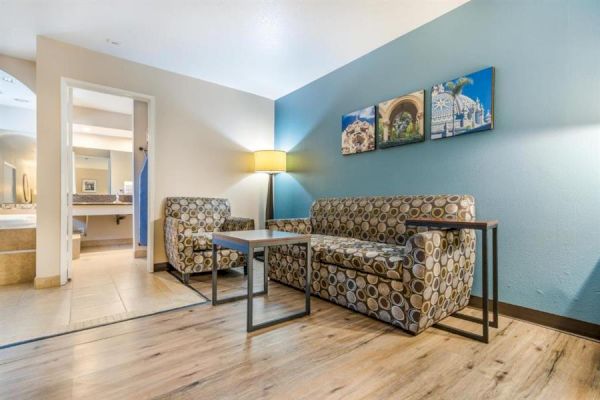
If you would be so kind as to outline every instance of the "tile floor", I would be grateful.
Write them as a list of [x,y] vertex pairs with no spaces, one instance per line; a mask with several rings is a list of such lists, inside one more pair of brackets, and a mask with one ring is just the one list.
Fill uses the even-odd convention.
[[115,248],[111,249],[99,249],[82,252],[80,259],[74,261],[72,280],[66,285],[56,288],[37,290],[30,284],[0,286],[0,346],[35,338],[126,319],[133,317],[204,302],[207,301],[192,290],[181,284],[167,272],[147,273],[145,259],[133,259],[131,248]]

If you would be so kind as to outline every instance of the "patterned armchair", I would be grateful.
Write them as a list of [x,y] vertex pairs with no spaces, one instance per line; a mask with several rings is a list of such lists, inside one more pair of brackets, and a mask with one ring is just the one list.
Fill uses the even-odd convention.
[[[212,270],[212,232],[221,231],[254,230],[254,220],[249,218],[241,218],[231,217],[230,205],[228,199],[189,197],[168,197],[166,201],[165,214],[165,244],[167,257],[170,265],[182,274],[182,280],[187,283],[191,273],[207,272]],[[242,266],[246,267],[246,260],[244,255],[234,250],[224,249],[218,251],[217,257],[219,270]]]
[[[312,259],[312,293],[321,298],[400,327],[414,334],[418,334],[428,327],[467,306],[471,292],[475,259],[475,233],[471,230],[431,230],[404,225],[406,218],[429,217],[468,221],[475,220],[475,202],[471,195],[438,195],[434,196],[404,196],[319,199],[312,204],[309,218],[266,221],[268,229],[311,234]],[[306,255],[303,247],[291,245],[271,248],[269,252],[269,277],[277,281],[301,289],[305,288]]]

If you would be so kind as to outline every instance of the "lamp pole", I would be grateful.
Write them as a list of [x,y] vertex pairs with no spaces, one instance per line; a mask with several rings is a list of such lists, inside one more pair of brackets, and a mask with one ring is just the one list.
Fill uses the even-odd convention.
[[265,228],[267,228],[267,220],[272,219],[274,218],[273,199],[274,194],[273,193],[274,177],[275,173],[269,173],[268,175],[269,177],[267,197],[266,205],[265,220]]

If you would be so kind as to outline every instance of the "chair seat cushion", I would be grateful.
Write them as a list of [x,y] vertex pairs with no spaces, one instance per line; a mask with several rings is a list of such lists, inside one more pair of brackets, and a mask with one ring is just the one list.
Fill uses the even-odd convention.
[[[405,246],[366,241],[351,238],[312,234],[311,239],[311,245],[313,252],[313,261],[334,265],[365,272],[384,277],[398,280],[402,279],[402,262],[405,255]],[[298,258],[305,257],[304,247],[297,245],[277,246],[271,251]]]
[[192,238],[193,240],[193,251],[196,252],[203,251],[212,250],[212,232],[198,232],[193,234]]

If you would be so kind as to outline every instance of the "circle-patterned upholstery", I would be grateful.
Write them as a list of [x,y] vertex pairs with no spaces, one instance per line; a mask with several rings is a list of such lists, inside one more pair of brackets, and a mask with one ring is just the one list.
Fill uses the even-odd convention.
[[[219,231],[225,228],[252,229],[254,225],[253,219],[232,218],[228,199],[214,198],[188,197],[168,197],[166,201],[165,214],[165,248],[169,262],[174,268],[183,273],[194,273],[212,271],[212,239],[211,232]],[[245,255],[234,250],[226,249],[219,249],[217,255],[218,269],[225,269],[243,266],[247,263]]]
[[172,217],[183,221],[192,225],[195,232],[209,232],[218,231],[225,221],[227,217],[231,217],[231,211],[228,199],[216,198],[186,197],[168,197],[166,201],[165,214],[166,217]]
[[417,195],[406,196],[331,198],[318,199],[312,204],[310,220],[313,233],[327,235],[347,237],[368,241],[404,245],[410,236],[416,233],[416,229],[405,226],[404,221],[409,218],[425,217],[451,220],[472,221],[475,216],[475,208],[474,197],[467,195]]
[[[435,196],[407,196],[325,199],[316,200],[311,209],[310,223],[313,234],[312,293],[327,300],[400,327],[416,334],[467,305],[471,294],[476,250],[475,234],[473,230],[430,230],[406,227],[404,221],[410,217],[430,217],[469,221],[475,219],[475,204],[472,196],[439,195]],[[302,290],[305,286],[306,254],[302,247],[280,246],[269,251],[270,278]],[[391,254],[386,246],[368,246],[365,252],[357,251],[364,240],[403,247],[402,253]],[[298,226],[300,222],[287,220],[272,226]],[[386,260],[387,268],[377,269],[374,260]],[[391,262],[392,258],[401,265],[397,269]]]

